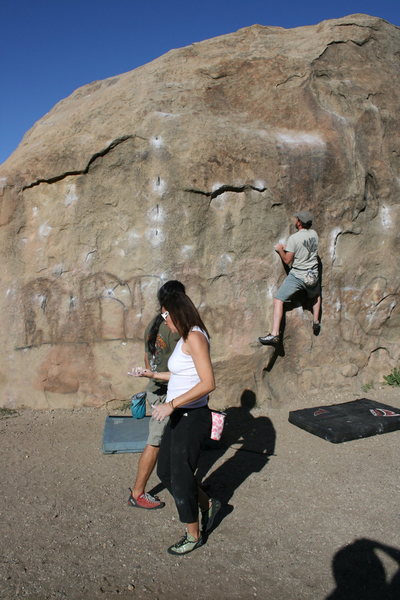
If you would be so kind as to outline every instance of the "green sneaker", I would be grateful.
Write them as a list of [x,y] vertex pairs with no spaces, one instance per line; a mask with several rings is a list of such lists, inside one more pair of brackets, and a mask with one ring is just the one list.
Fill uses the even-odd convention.
[[203,540],[201,534],[198,540],[186,532],[184,536],[176,543],[168,548],[168,553],[175,555],[182,555],[190,552],[201,546],[203,544]]
[[211,530],[216,516],[221,507],[221,503],[217,498],[212,498],[210,506],[208,510],[202,511],[202,529],[204,532],[208,532]]

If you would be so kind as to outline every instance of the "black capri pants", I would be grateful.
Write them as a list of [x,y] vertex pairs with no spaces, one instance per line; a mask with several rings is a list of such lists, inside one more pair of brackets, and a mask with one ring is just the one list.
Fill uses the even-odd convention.
[[205,440],[211,436],[211,412],[207,406],[190,409],[178,408],[171,415],[162,437],[158,461],[157,473],[161,481],[174,497],[180,521],[184,523],[192,523],[196,521],[199,515],[197,482],[195,475],[202,445]]

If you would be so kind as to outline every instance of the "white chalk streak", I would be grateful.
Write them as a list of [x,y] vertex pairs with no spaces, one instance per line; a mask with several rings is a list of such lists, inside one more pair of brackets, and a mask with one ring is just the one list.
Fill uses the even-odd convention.
[[155,114],[161,117],[171,117],[175,118],[180,116],[180,114],[178,113],[172,113],[157,111],[155,111]]
[[336,256],[335,255],[336,241],[338,236],[341,232],[341,228],[337,227],[331,231],[330,238],[329,252],[332,259]]
[[165,218],[165,212],[163,208],[163,207],[158,204],[157,205],[149,209],[147,213],[149,220],[155,224],[162,223],[164,222]]
[[181,254],[185,257],[187,258],[192,256],[193,254],[193,246],[191,245],[185,245],[181,247]]
[[76,193],[76,185],[74,183],[67,185],[67,190],[64,202],[65,206],[69,206],[75,203],[78,199],[78,197]]
[[161,195],[166,191],[167,187],[165,180],[164,180],[159,177],[157,177],[153,182],[153,191],[160,195]]
[[317,133],[311,133],[302,131],[292,130],[282,130],[275,133],[278,141],[287,145],[298,146],[305,145],[317,147],[325,147],[325,142],[321,135]]
[[258,190],[262,190],[268,187],[265,181],[263,180],[256,180],[254,183],[254,187]]
[[387,229],[389,228],[393,225],[393,221],[390,212],[390,208],[385,206],[382,206],[380,210],[380,216],[381,222],[383,227]]
[[161,228],[153,228],[152,229],[148,229],[146,232],[146,237],[150,243],[153,247],[156,247],[162,244],[165,240],[165,235]]
[[50,235],[52,228],[53,227],[49,226],[46,222],[39,227],[39,236],[42,237],[47,237]]
[[163,138],[160,136],[155,136],[150,139],[150,141],[151,145],[156,148],[159,148],[163,146]]

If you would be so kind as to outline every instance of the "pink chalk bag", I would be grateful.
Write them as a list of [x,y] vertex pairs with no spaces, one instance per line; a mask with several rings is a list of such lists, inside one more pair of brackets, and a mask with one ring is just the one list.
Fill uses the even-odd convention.
[[226,415],[226,413],[221,411],[217,411],[210,409],[211,411],[212,422],[211,435],[211,439],[216,441],[220,440],[223,431]]

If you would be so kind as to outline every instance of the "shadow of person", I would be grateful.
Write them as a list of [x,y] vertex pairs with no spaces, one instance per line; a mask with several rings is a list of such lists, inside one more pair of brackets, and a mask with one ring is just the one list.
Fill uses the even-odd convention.
[[[398,600],[400,596],[400,550],[372,540],[364,539],[359,539],[339,550],[335,555],[332,562],[332,568],[336,583],[336,589],[325,600]],[[397,563],[397,571],[391,580],[387,580],[385,568],[375,550],[383,552]]]
[[256,396],[252,390],[244,390],[241,396],[241,406],[228,408],[226,412],[226,422],[222,438],[217,447],[209,445],[209,449],[202,454],[197,473],[198,482],[202,480],[214,465],[230,448],[237,451],[207,476],[202,485],[212,497],[216,497],[224,503],[228,503],[237,488],[253,473],[260,472],[267,463],[270,456],[274,454],[276,434],[271,419],[262,416],[255,418],[250,412],[256,403]]
[[[319,295],[321,299],[320,307],[319,311],[318,320],[321,324],[322,319],[323,309],[323,297],[322,293],[323,279],[323,263],[318,255],[318,271],[319,285],[320,291]],[[313,316],[313,308],[314,300],[309,298],[308,298],[306,294],[302,302],[303,311],[304,310],[310,311]],[[321,329],[313,330],[314,336],[319,336]]]

